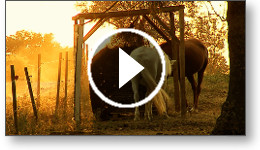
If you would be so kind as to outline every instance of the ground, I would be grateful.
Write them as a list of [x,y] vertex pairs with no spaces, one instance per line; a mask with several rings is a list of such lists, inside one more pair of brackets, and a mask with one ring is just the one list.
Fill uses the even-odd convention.
[[[164,119],[156,115],[152,121],[143,120],[137,121],[133,121],[133,117],[132,113],[127,114],[115,115],[110,121],[92,121],[91,113],[82,119],[81,131],[75,131],[75,122],[73,118],[73,93],[70,89],[68,100],[67,113],[64,117],[60,110],[58,118],[54,118],[55,102],[56,96],[55,91],[56,85],[51,83],[44,85],[48,88],[42,88],[44,94],[41,97],[41,107],[39,111],[39,118],[37,124],[33,115],[29,97],[26,93],[21,96],[18,96],[18,115],[19,135],[87,135],[208,135],[213,129],[217,119],[221,112],[221,107],[226,99],[228,91],[228,85],[229,75],[218,74],[216,75],[206,75],[203,82],[201,94],[199,100],[199,113],[187,113],[187,115],[184,119],[177,113],[169,119]],[[10,94],[6,94],[6,135],[15,135],[12,105]],[[189,105],[193,103],[191,87],[186,80],[186,92]],[[9,83],[6,84],[7,91],[11,87]],[[69,84],[69,89],[73,88],[72,84]],[[60,94],[62,106],[62,102],[63,94]],[[64,93],[64,88],[62,87],[61,93]],[[173,79],[169,79],[171,84]],[[170,94],[171,98],[174,94]],[[26,90],[26,86],[23,88]],[[90,109],[86,109],[90,112]],[[59,109],[62,110],[61,106]]]

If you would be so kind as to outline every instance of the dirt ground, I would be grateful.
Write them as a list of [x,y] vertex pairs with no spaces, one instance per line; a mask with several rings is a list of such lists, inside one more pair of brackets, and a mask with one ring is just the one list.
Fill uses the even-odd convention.
[[[92,135],[209,135],[213,129],[215,124],[218,117],[221,113],[221,107],[226,99],[228,91],[228,76],[224,75],[225,76],[206,76],[204,80],[205,80],[202,86],[203,87],[200,98],[199,105],[199,112],[187,112],[187,116],[184,118],[181,117],[180,112],[175,114],[168,119],[162,118],[159,116],[154,116],[153,121],[144,120],[143,118],[139,121],[133,121],[134,116],[133,113],[126,114],[116,115],[109,121],[94,121],[92,128],[83,128],[82,132],[76,133],[51,133],[54,134],[69,134]],[[187,93],[186,94],[189,104],[192,105],[193,97],[192,91],[190,86],[188,82],[186,84]],[[209,83],[206,85],[205,83]]]
[[[116,115],[110,121],[96,121],[92,122],[83,120],[82,130],[79,132],[75,132],[74,128],[75,124],[73,121],[73,104],[69,105],[67,108],[71,110],[66,123],[60,122],[51,122],[55,106],[55,97],[47,99],[52,103],[42,107],[46,107],[40,116],[39,122],[35,126],[32,115],[32,110],[30,109],[29,114],[27,109],[20,109],[20,115],[19,119],[21,125],[19,135],[209,135],[214,127],[215,123],[221,112],[221,107],[226,99],[228,91],[228,85],[229,75],[207,75],[204,79],[201,94],[199,100],[199,113],[187,113],[186,118],[181,118],[180,114],[178,113],[168,119],[161,118],[160,116],[155,115],[152,121],[143,120],[143,118],[139,121],[134,121],[133,113]],[[12,114],[12,105],[7,101],[6,120],[6,135],[14,135],[14,130]],[[193,96],[191,88],[188,82],[186,80],[186,94],[189,105],[193,104]],[[17,104],[23,106],[28,104]],[[30,102],[27,107],[30,107]]]

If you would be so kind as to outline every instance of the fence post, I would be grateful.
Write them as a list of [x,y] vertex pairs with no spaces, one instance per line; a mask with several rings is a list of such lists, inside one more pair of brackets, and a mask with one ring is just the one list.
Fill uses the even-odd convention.
[[37,90],[37,102],[36,100],[38,110],[39,110],[41,102],[40,104],[40,84],[41,70],[41,54],[38,54],[38,75]]
[[55,116],[56,118],[55,119],[59,118],[58,117],[58,112],[59,104],[59,100],[60,86],[61,71],[61,65],[62,57],[62,53],[59,53],[59,60],[58,69],[58,73],[57,88],[56,103],[55,112]]
[[63,115],[64,121],[66,117],[67,105],[67,91],[68,77],[68,51],[66,52],[65,61],[65,94],[64,98],[63,111]]
[[185,88],[185,48],[184,43],[185,45],[184,36],[184,8],[179,10],[179,17],[180,33],[180,43],[179,52],[180,68],[180,80],[181,102],[181,116],[184,117],[186,116],[186,109],[187,111],[186,105]]
[[13,103],[13,108],[14,120],[15,130],[15,134],[18,134],[18,126],[17,111],[17,104],[16,91],[16,87],[15,76],[15,72],[14,65],[11,65],[11,73],[12,87]]
[[30,96],[33,109],[34,115],[36,119],[37,122],[38,118],[36,106],[34,98],[31,84],[29,75],[27,67],[24,68],[26,78],[29,91]]

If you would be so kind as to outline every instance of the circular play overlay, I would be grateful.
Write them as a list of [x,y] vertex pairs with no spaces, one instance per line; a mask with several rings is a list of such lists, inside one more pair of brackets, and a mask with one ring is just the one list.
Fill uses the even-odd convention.
[[[142,105],[148,102],[158,93],[162,86],[164,82],[165,72],[165,62],[164,55],[162,50],[158,44],[151,36],[144,32],[139,30],[126,28],[121,28],[123,29],[118,29],[111,32],[102,37],[101,38],[98,43],[94,48],[93,51],[90,52],[88,62],[88,76],[90,84],[94,92],[105,102],[115,107],[122,108],[134,108]],[[99,89],[95,83],[92,76],[91,67],[93,57],[94,57],[97,50],[99,50],[101,44],[110,37],[117,34],[121,33],[124,32],[128,32],[137,34],[145,38],[154,46],[158,53],[160,57],[162,66],[162,71],[161,75],[160,80],[157,85],[157,86],[148,96],[141,100],[135,103],[127,104],[123,104],[115,101],[111,99],[99,90]],[[92,68],[92,69],[96,69],[97,68]],[[111,87],[113,86],[112,84]]]

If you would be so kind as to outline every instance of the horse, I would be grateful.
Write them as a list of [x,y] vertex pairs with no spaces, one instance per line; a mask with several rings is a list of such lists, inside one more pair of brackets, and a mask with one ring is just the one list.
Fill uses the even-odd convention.
[[[201,85],[203,78],[204,72],[207,66],[208,62],[208,51],[207,49],[201,41],[197,39],[187,39],[189,40],[185,40],[185,75],[190,83],[193,91],[193,108],[190,110],[195,110],[193,111],[198,112],[198,100],[201,90]],[[166,42],[160,45],[163,51],[172,59],[172,48],[171,43]],[[176,43],[174,49],[177,50],[177,59],[179,59],[179,43]],[[198,80],[196,85],[193,74],[194,75],[195,74],[198,73]],[[186,102],[186,106],[188,107],[187,100]],[[179,63],[178,66],[179,71],[179,67]]]
[[[139,102],[139,85],[141,85],[145,86],[147,90],[146,92],[146,96],[153,91],[156,87],[161,77],[162,67],[161,61],[158,52],[153,48],[143,46],[133,50],[130,55],[130,56],[143,66],[144,68],[141,72],[131,79],[133,94],[134,92],[134,98],[135,102]],[[152,104],[154,103],[158,111],[159,115],[162,115],[168,118],[169,118],[168,113],[167,115],[168,108],[174,108],[172,107],[167,107],[173,105],[167,93],[162,89],[160,89],[156,96],[150,101],[145,104],[145,119],[151,120],[152,118]],[[168,55],[167,57],[165,53],[166,71],[165,77],[171,74],[171,60],[170,62]],[[135,107],[135,115],[134,120],[140,120],[140,116],[139,107]]]

